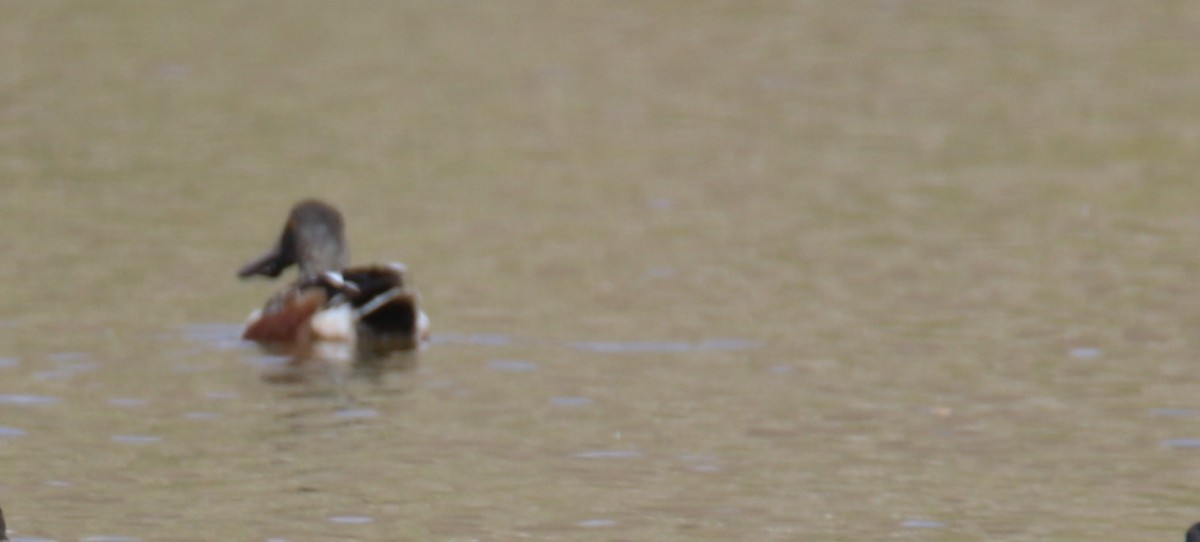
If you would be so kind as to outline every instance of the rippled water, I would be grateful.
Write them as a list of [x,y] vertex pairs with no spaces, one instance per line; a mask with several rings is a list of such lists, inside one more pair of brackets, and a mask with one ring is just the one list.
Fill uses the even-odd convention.
[[[1200,482],[1196,269],[1200,269],[1198,114],[1200,8],[1181,2],[996,3],[920,2],[400,3],[354,4],[59,2],[0,2],[0,437],[0,501],[14,541],[273,540],[1176,540],[1200,515],[1191,501]],[[342,374],[327,366],[296,367],[238,341],[239,322],[279,285],[237,280],[233,272],[275,238],[289,205],[310,195],[329,199],[345,212],[354,262],[405,261],[435,325],[429,348]]]

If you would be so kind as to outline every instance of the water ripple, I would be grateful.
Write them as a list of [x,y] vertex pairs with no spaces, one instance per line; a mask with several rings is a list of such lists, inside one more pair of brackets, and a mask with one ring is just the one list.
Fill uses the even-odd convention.
[[555,397],[551,399],[551,403],[558,406],[585,406],[593,403],[593,399],[586,397],[573,397],[566,396],[562,397]]
[[1168,448],[1183,449],[1200,449],[1200,438],[1172,438],[1164,441],[1163,445]]
[[609,527],[617,525],[617,521],[609,519],[590,519],[586,520],[583,520],[576,523],[577,526],[587,528],[596,528]]
[[761,347],[763,342],[739,339],[709,339],[698,342],[676,341],[582,341],[568,343],[571,348],[592,352],[611,354],[662,353],[679,353],[713,351],[725,351],[751,349]]
[[108,399],[108,403],[113,406],[134,407],[144,406],[149,403],[147,400],[138,398],[116,397]]
[[86,352],[59,352],[57,353],[52,353],[47,355],[47,358],[55,362],[75,362],[88,359],[92,356]]
[[294,358],[290,356],[273,355],[265,354],[249,356],[242,359],[251,365],[261,369],[270,369],[284,367],[290,364]]
[[230,400],[235,399],[239,396],[236,392],[228,391],[210,391],[203,393],[203,396],[208,399],[217,400]]
[[592,352],[616,354],[635,353],[669,353],[688,352],[694,349],[693,344],[686,342],[660,341],[640,341],[630,342],[608,341],[587,341],[569,343],[572,348]]
[[17,437],[26,435],[26,431],[16,428],[10,427],[0,426],[0,438],[13,437]]
[[1157,408],[1150,411],[1150,416],[1170,418],[1179,418],[1194,417],[1200,414],[1200,411],[1192,409],[1176,408]]
[[64,363],[57,368],[52,370],[38,372],[31,375],[35,378],[43,380],[53,380],[70,378],[80,373],[89,372],[96,370],[101,366],[95,362],[82,362],[74,362]]
[[141,435],[115,435],[111,438],[115,442],[130,444],[148,444],[161,442],[162,438],[157,436]]
[[509,372],[527,372],[536,370],[538,367],[537,363],[527,361],[517,360],[491,360],[487,362],[488,368],[495,370]]
[[715,456],[703,454],[684,454],[679,456],[680,459],[691,464],[690,469],[695,472],[706,473],[714,473],[724,470],[722,466],[718,464],[718,460]]
[[613,459],[636,458],[641,457],[643,453],[633,450],[589,450],[572,454],[572,457],[583,459]]
[[937,521],[921,519],[909,519],[901,523],[901,526],[907,528],[927,528],[932,529],[945,527],[945,524]]
[[1091,347],[1077,347],[1071,349],[1069,352],[1070,357],[1078,359],[1092,359],[1100,357],[1104,353],[1102,349]]
[[470,334],[448,333],[436,333],[431,338],[431,344],[472,345],[495,346],[505,346],[514,344],[514,340],[511,336],[504,334]]
[[204,324],[192,324],[181,326],[181,330],[185,338],[200,343],[207,345],[217,350],[232,350],[244,348],[246,343],[240,339],[242,327],[240,324],[218,323],[206,323]]
[[369,524],[374,522],[374,518],[367,516],[342,515],[340,516],[332,516],[327,519],[330,523],[361,525],[364,524]]
[[60,401],[57,397],[26,394],[0,394],[0,404],[21,405],[41,405],[58,403]]
[[718,338],[716,339],[708,339],[700,342],[697,346],[697,350],[707,350],[718,351],[737,350],[752,349],[762,347],[762,342],[760,341],[732,338]]
[[216,412],[210,412],[200,411],[198,412],[188,412],[183,415],[184,419],[195,420],[201,420],[203,421],[221,419],[223,415]]
[[351,408],[338,411],[334,416],[341,419],[365,419],[378,417],[380,414],[378,410],[367,408]]

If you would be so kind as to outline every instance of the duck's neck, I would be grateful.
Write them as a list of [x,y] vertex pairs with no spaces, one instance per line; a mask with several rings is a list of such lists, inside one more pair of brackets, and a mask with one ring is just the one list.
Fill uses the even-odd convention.
[[340,271],[348,265],[348,255],[340,230],[333,231],[319,224],[315,224],[305,227],[297,233],[303,240],[298,244],[299,252],[297,260],[301,280],[312,280],[329,271]]

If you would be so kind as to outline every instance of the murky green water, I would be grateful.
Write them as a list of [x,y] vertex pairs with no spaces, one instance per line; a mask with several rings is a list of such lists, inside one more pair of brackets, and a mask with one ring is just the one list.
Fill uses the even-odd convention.
[[[0,2],[0,499],[15,540],[1175,540],[1197,518],[1200,454],[1198,234],[1200,7],[1189,2],[411,2],[407,3],[53,2]],[[284,386],[263,378],[274,362],[236,341],[237,324],[278,285],[235,280],[234,270],[272,241],[291,202],[310,195],[329,199],[346,212],[354,262],[406,261],[435,324],[435,343],[405,368],[351,381],[356,403],[340,403],[322,378]]]

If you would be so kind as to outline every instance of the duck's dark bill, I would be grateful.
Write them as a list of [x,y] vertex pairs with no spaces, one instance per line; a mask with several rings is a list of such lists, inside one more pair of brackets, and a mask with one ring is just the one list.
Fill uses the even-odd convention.
[[279,246],[277,245],[263,255],[242,267],[238,272],[238,277],[245,278],[256,275],[261,275],[273,278],[278,277],[289,264],[293,263],[280,254]]

